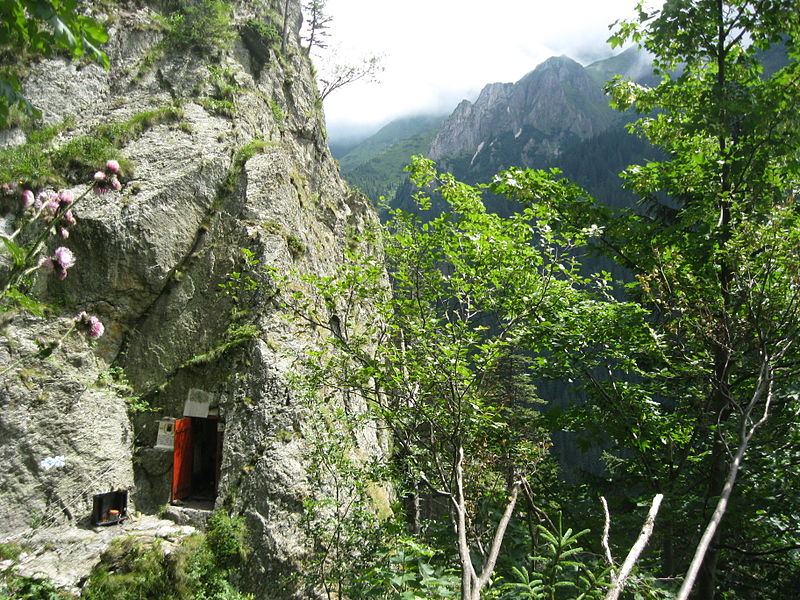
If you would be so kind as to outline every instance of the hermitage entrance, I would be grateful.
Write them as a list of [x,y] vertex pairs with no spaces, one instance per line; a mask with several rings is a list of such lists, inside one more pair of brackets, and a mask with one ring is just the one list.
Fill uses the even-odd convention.
[[174,421],[173,471],[171,501],[181,503],[188,502],[213,503],[216,498],[220,474],[223,434],[223,426],[218,416],[203,417],[184,417]]

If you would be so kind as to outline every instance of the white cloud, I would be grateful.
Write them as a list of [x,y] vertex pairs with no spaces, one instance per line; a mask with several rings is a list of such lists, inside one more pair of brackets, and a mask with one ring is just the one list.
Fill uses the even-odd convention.
[[333,17],[330,42],[338,47],[339,60],[354,60],[363,55],[383,54],[385,69],[378,84],[354,83],[332,93],[326,101],[326,113],[330,130],[342,129],[349,124],[381,123],[399,115],[430,110],[449,111],[464,97],[474,97],[486,83],[496,81],[516,81],[549,56],[565,54],[584,62],[612,53],[604,43],[609,35],[608,25],[617,19],[632,17],[636,0],[457,0],[410,0],[383,2],[372,0],[327,0],[327,12]]

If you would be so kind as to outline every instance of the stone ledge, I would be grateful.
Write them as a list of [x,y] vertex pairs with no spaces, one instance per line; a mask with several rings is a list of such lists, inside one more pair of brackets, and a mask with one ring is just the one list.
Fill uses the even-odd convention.
[[92,569],[100,560],[101,555],[116,537],[133,537],[146,542],[161,540],[164,552],[168,554],[185,538],[197,532],[197,528],[149,515],[131,517],[120,525],[89,528],[65,527],[43,528],[23,536],[14,536],[0,541],[16,543],[28,550],[20,554],[17,564],[8,565],[17,575],[36,578],[47,577],[58,587],[74,595],[79,595],[80,586],[88,577]]

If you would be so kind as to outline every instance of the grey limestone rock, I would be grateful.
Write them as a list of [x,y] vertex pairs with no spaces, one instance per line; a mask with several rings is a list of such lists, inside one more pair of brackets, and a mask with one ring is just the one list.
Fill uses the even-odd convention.
[[[586,139],[596,134],[611,123],[613,112],[608,106],[601,87],[597,85],[579,64],[566,57],[551,57],[515,83],[495,83],[487,85],[473,104],[464,99],[442,126],[433,141],[428,155],[435,160],[461,155],[472,156],[473,163],[479,153],[487,151],[494,140],[506,136],[517,138],[523,135],[530,139],[530,147],[523,154],[523,161],[536,150],[543,156],[556,156],[566,142],[576,139]],[[543,136],[550,147],[540,148],[533,147],[542,143]]]
[[196,528],[186,525],[180,525],[152,516],[133,517],[120,525],[108,527],[86,528],[81,529],[65,526],[41,528],[22,538],[14,540],[31,550],[22,553],[16,563],[9,561],[8,568],[18,575],[30,577],[47,577],[59,588],[76,595],[80,593],[80,584],[90,569],[100,561],[103,553],[114,539],[122,536],[145,542],[159,541],[162,550],[166,555],[184,538],[196,532]]
[[[0,377],[0,455],[4,463],[0,493],[0,534],[16,535],[32,526],[51,523],[81,525],[91,509],[91,494],[114,488],[130,489],[132,506],[151,514],[170,501],[172,452],[153,448],[160,417],[181,417],[190,390],[199,390],[214,399],[225,428],[216,506],[246,516],[253,548],[246,570],[257,598],[300,597],[300,588],[254,585],[263,576],[279,579],[300,569],[308,548],[299,525],[310,484],[304,467],[303,409],[287,381],[307,349],[320,342],[319,334],[291,323],[281,314],[270,273],[252,265],[249,272],[261,285],[233,296],[220,293],[230,274],[247,270],[242,249],[273,273],[333,274],[349,239],[375,222],[376,214],[365,198],[348,191],[329,152],[310,64],[299,45],[300,1],[289,1],[291,29],[286,50],[254,51],[243,35],[237,35],[232,48],[211,58],[192,50],[171,50],[153,16],[159,3],[134,3],[116,13],[108,47],[111,71],[54,60],[35,64],[24,89],[49,125],[74,116],[73,129],[60,134],[57,144],[92,131],[98,125],[123,121],[158,108],[175,108],[179,119],[156,120],[123,144],[122,153],[132,166],[121,191],[87,198],[75,211],[79,222],[67,241],[78,262],[64,281],[39,277],[36,289],[63,314],[58,320],[14,316],[0,339],[0,370],[36,349],[36,339],[64,332],[79,309],[99,315],[107,333],[94,344],[71,334],[49,359],[29,361]],[[282,14],[283,2],[235,2],[234,22],[240,32],[262,4]],[[364,454],[380,453],[385,445],[373,430],[361,438]],[[50,456],[64,456],[64,466],[43,472],[39,462]],[[130,395],[150,404],[152,411],[133,414],[129,410]],[[108,368],[126,375],[125,385],[113,382]],[[227,81],[225,95],[218,92],[217,75]],[[248,334],[238,335],[235,328],[246,325]]]
[[[104,384],[106,367],[82,336],[68,335],[49,358],[27,361],[0,379],[0,441],[0,458],[4,467],[0,472],[0,536],[29,528],[73,522],[87,523],[92,509],[92,494],[133,486],[133,468],[131,458],[133,431],[127,417],[127,404],[114,389]],[[48,322],[17,316],[6,324],[3,345],[0,349],[0,365],[10,366],[19,356],[36,352],[38,339],[57,340],[71,328],[71,318]]]

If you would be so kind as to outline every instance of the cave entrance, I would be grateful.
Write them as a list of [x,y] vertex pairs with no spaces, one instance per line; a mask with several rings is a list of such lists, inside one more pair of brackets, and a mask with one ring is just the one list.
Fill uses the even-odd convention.
[[197,504],[207,508],[212,508],[216,498],[220,472],[223,431],[222,423],[216,415],[207,418],[193,417],[186,417],[175,420],[172,489],[172,502]]

